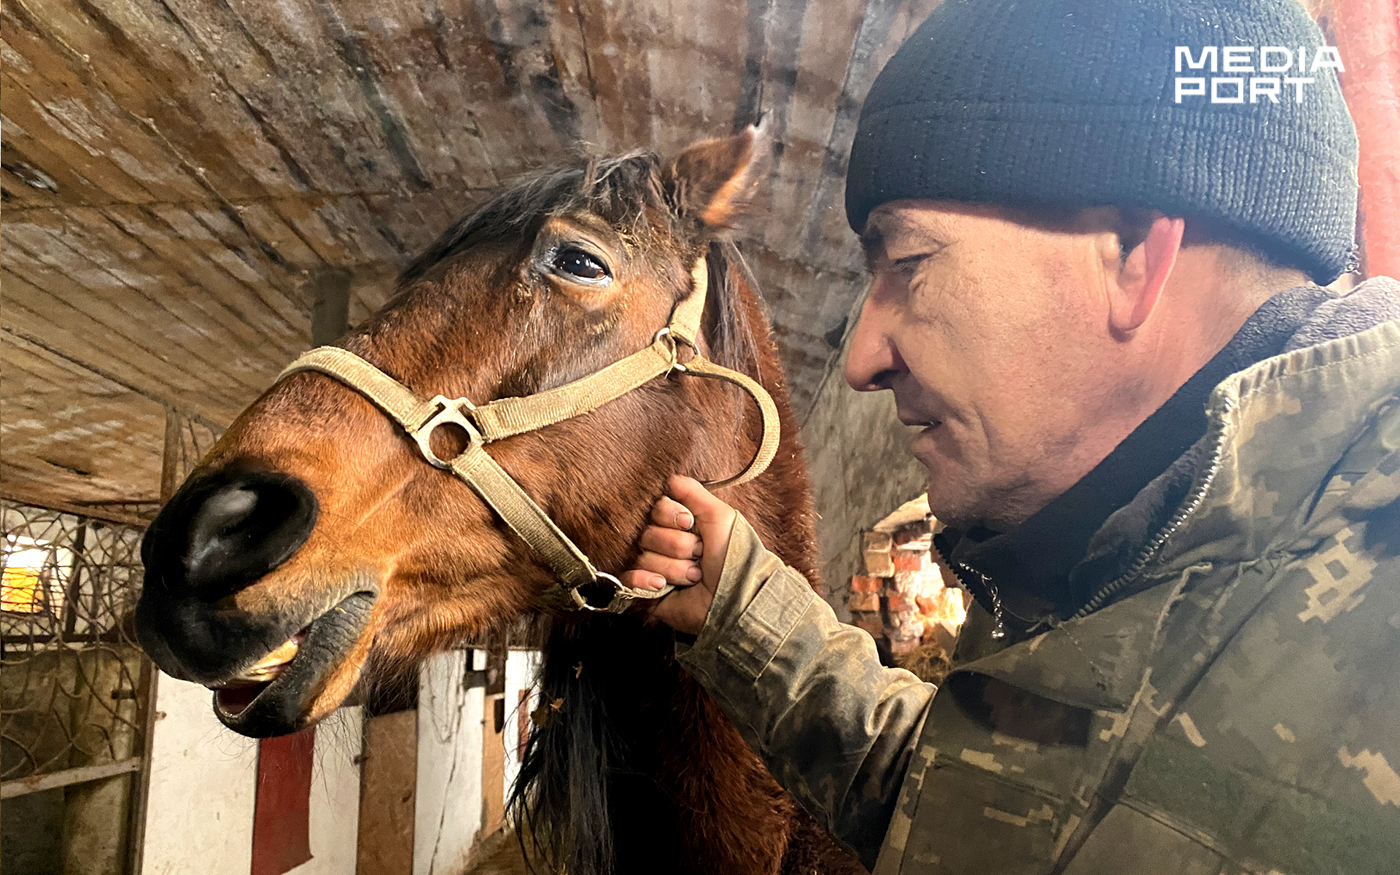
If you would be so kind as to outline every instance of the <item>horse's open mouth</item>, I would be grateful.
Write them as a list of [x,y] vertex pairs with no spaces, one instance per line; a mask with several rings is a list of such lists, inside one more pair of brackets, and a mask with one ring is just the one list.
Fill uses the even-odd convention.
[[311,622],[253,665],[231,678],[210,686],[214,691],[214,709],[220,721],[229,728],[247,736],[264,737],[286,734],[302,728],[309,722],[309,710],[330,674],[341,664],[343,655],[355,645],[368,622],[377,592],[358,592],[347,597]]

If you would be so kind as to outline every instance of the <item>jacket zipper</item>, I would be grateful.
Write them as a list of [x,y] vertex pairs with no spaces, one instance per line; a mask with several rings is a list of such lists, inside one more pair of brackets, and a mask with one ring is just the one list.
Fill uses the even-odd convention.
[[1218,473],[1224,452],[1224,430],[1225,418],[1235,405],[1233,398],[1222,398],[1222,408],[1219,416],[1212,419],[1210,428],[1213,444],[1206,472],[1197,486],[1163,529],[1152,538],[1125,573],[1105,586],[1069,619],[1080,619],[1099,609],[1108,598],[1120,591],[1137,577],[1170,537],[1199,507]]
[[994,627],[990,634],[991,639],[1000,641],[1006,637],[1006,632],[1004,622],[1004,609],[996,586],[987,575],[961,562],[954,562],[955,570],[973,576],[981,582],[982,586],[992,604],[992,614],[994,622]]

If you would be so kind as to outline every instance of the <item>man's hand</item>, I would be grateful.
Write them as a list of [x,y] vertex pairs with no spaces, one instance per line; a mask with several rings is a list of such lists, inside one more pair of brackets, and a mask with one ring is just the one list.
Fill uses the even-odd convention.
[[719,582],[736,511],[709,492],[694,478],[673,475],[667,483],[667,495],[660,498],[652,509],[650,525],[643,531],[639,543],[642,549],[636,568],[621,575],[623,584],[638,589],[660,590],[664,584],[669,583],[681,588],[656,602],[651,614],[681,633],[699,634]]

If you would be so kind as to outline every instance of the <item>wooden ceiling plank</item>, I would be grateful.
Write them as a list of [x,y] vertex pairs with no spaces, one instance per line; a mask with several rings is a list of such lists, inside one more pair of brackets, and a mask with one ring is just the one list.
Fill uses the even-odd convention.
[[[286,319],[269,310],[251,288],[205,256],[205,246],[184,236],[154,212],[152,207],[116,206],[103,209],[106,217],[124,231],[151,249],[195,285],[202,287],[230,308],[230,313],[261,337],[271,339],[282,353],[305,348],[310,322],[309,309],[298,311],[299,323],[289,325]],[[168,212],[179,213],[178,207],[163,207]]]
[[524,123],[518,131],[552,163],[576,151],[583,133],[583,114],[565,89],[559,63],[552,41],[558,12],[553,4],[514,3],[478,3],[477,8],[484,28],[478,32],[488,39],[491,52]]
[[200,158],[200,166],[226,168],[228,172],[210,171],[211,184],[228,199],[289,196],[308,189],[302,170],[284,144],[274,140],[256,115],[222,75],[220,68],[163,0],[81,0],[121,28],[126,39],[141,52],[141,62],[135,65],[151,83],[162,107],[171,106],[178,111],[161,116],[137,110],[143,117],[155,117],[162,130],[174,131],[170,138],[201,156],[205,150],[224,161]]
[[[7,240],[28,227],[46,230],[52,239],[39,254],[41,260],[53,267],[74,271],[73,278],[95,292],[125,301],[136,321],[134,328],[155,327],[195,359],[219,370],[220,375],[248,389],[261,390],[277,367],[278,356],[270,356],[263,333],[247,328],[241,338],[234,326],[244,327],[241,320],[231,315],[219,300],[175,273],[172,267],[93,208],[73,208],[63,211],[29,211],[22,222],[6,228]],[[46,243],[33,233],[22,236],[29,247]]]
[[0,114],[0,129],[5,133],[4,142],[0,146],[0,197],[6,210],[19,210],[31,208],[50,208],[63,205],[56,192],[60,183],[36,167],[10,141],[11,123]]
[[634,39],[633,30],[648,31],[657,12],[648,4],[634,1],[613,3],[606,0],[575,0],[580,29],[587,49],[588,65],[594,82],[599,114],[603,124],[612,130],[617,149],[651,148],[653,144],[651,79],[645,55],[645,39],[639,42]]
[[627,147],[615,141],[613,128],[602,119],[588,53],[585,32],[581,25],[580,10],[576,0],[553,0],[554,12],[550,19],[550,44],[559,73],[561,88],[579,110],[581,140],[603,155],[626,151]]
[[[306,276],[302,270],[288,266],[277,251],[253,236],[237,212],[231,211],[195,208],[188,213],[211,237],[199,237],[222,243],[222,250],[215,249],[221,264],[239,262],[256,276],[258,280],[245,280],[248,289],[256,300],[260,300],[268,312],[276,314],[297,344],[303,334],[303,326],[309,324],[310,309],[301,291]],[[176,211],[166,211],[172,215],[177,215]]]
[[[76,204],[124,202],[149,202],[156,199],[152,194],[106,156],[88,148],[64,128],[59,120],[41,106],[29,92],[4,69],[0,69],[0,109],[8,123],[4,132],[7,152],[13,143],[31,156],[34,166],[59,182],[59,195],[62,200]],[[89,191],[94,192],[95,198],[82,197]]]
[[326,223],[318,211],[319,206],[328,197],[308,197],[293,199],[282,199],[266,204],[328,266],[348,267],[360,260],[348,250],[344,241],[339,238]]
[[[205,360],[196,350],[206,345],[197,327],[183,322],[139,292],[72,252],[37,226],[30,223],[7,223],[3,228],[6,266],[38,288],[46,290],[74,308],[89,313],[107,329],[177,369],[200,373],[199,381],[211,390],[228,398],[244,398],[256,393],[253,383],[243,383],[227,370],[214,363],[219,361],[216,349],[213,361]],[[28,272],[15,259],[17,246],[44,267],[41,272]]]
[[272,262],[243,228],[233,224],[223,210],[205,209],[197,206],[187,210],[182,207],[159,204],[148,209],[148,214],[163,221],[182,239],[239,283],[243,291],[231,299],[247,305],[241,312],[265,320],[258,325],[281,337],[289,337],[294,345],[300,343],[311,317],[311,310],[298,291],[305,277],[301,272]]
[[[828,156],[827,150],[841,99],[841,87],[846,65],[863,19],[865,0],[826,0],[819,5],[811,3],[803,20],[793,23],[797,42],[777,61],[784,68],[779,79],[788,83],[783,89],[765,87],[765,101],[770,93],[782,100],[782,108],[774,114],[781,118],[785,148],[767,187],[770,197],[767,214],[799,217],[805,215],[814,191],[813,182],[832,172],[828,160],[844,162],[849,141],[838,147],[838,155]],[[815,257],[824,259],[829,253],[801,253],[803,228],[800,222],[767,223],[764,227],[764,245],[790,258]],[[843,249],[841,255],[849,257],[850,249]],[[853,266],[843,262],[843,270]]]
[[7,268],[3,271],[7,302],[0,316],[6,328],[43,341],[70,356],[117,375],[136,386],[145,387],[152,397],[168,397],[174,402],[214,422],[227,423],[248,403],[221,397],[204,382],[202,377],[179,365],[168,362],[135,342],[121,336],[102,322],[65,300],[36,285],[17,272]]
[[0,343],[0,360],[7,376],[7,396],[0,399],[0,452],[5,463],[49,469],[75,469],[92,472],[94,477],[76,475],[85,486],[98,486],[103,479],[115,482],[116,497],[129,495],[142,469],[158,471],[165,408],[72,366],[63,367],[9,343]]
[[456,222],[472,211],[497,190],[493,185],[484,190],[441,190],[423,193],[414,197],[413,202],[415,207],[422,216],[425,227],[431,229],[430,243]]
[[[0,460],[0,481],[4,484],[3,493],[5,498],[37,506],[58,506],[53,508],[75,513],[82,505],[118,501],[145,502],[154,498],[154,493],[149,489],[144,492],[135,492],[133,482],[140,474],[134,471],[124,482],[99,484],[95,487],[72,475],[38,463],[31,459],[22,465]],[[92,511],[95,517],[105,516],[99,507]],[[157,468],[156,479],[158,485],[160,472]]]
[[287,263],[289,270],[300,271],[314,270],[326,265],[324,260],[293,227],[280,216],[270,202],[239,203],[236,208],[245,227],[261,241],[273,248],[283,262]]
[[283,87],[295,95],[299,103],[315,111],[321,132],[343,156],[341,161],[358,183],[354,191],[409,191],[428,184],[410,144],[402,136],[404,125],[383,102],[370,70],[354,53],[354,42],[344,38],[338,15],[330,3],[317,6],[307,0],[284,0],[273,5],[262,0],[228,0],[228,5],[244,24],[249,35],[278,68]]
[[351,325],[357,325],[384,307],[388,302],[396,290],[397,272],[386,265],[377,269],[363,268],[354,272],[351,283]]
[[801,221],[792,223],[804,230],[794,249],[821,264],[843,264],[854,260],[858,255],[854,237],[846,223],[844,207],[844,182],[846,163],[858,120],[860,107],[876,76],[896,50],[935,7],[940,0],[903,0],[891,4],[868,2],[851,48],[831,133],[824,148],[830,162],[811,187],[811,197],[805,208]]
[[672,0],[666,17],[687,26],[669,28],[653,39],[636,41],[643,48],[652,97],[652,147],[665,156],[675,153],[697,139],[731,134],[742,96],[746,41],[734,38],[748,29],[747,17],[741,4],[716,4],[708,0]]
[[382,262],[400,266],[405,260],[407,254],[388,240],[377,230],[375,221],[359,196],[347,196],[323,201],[315,209],[325,224],[340,241],[353,260],[345,266],[350,267],[360,264]]
[[[511,179],[543,163],[553,136],[546,125],[530,111],[527,99],[508,84],[480,8],[470,0],[422,0],[426,19],[434,24],[442,57],[460,86],[460,93],[451,116],[479,136],[486,161],[497,184]],[[444,98],[451,98],[450,93],[440,92]]]
[[318,192],[347,192],[360,190],[367,183],[373,191],[383,187],[376,181],[352,170],[346,162],[340,138],[346,133],[327,124],[318,109],[319,99],[313,88],[309,94],[296,89],[286,80],[296,72],[282,69],[258,39],[253,28],[224,0],[161,0],[194,46],[227,85],[229,98],[240,103],[255,121],[264,138],[277,147],[297,184]]
[[[90,89],[100,89],[132,119],[140,123],[165,146],[171,158],[213,196],[221,199],[262,197],[272,193],[287,195],[288,172],[275,172],[281,161],[275,148],[256,137],[256,128],[242,106],[232,106],[208,64],[193,63],[169,47],[184,42],[182,32],[166,16],[155,14],[143,0],[44,0],[44,28],[57,40],[83,59],[74,68]],[[226,144],[245,147],[238,156],[226,149]]]
[[442,146],[453,158],[458,170],[450,178],[440,173],[434,176],[435,188],[491,188],[499,183],[477,122],[467,112],[473,104],[470,94],[477,86],[451,64],[450,49],[458,22],[448,20],[439,9],[429,9],[417,0],[386,0],[378,5],[344,4],[344,16],[356,16],[353,26],[362,37],[366,47],[385,77],[390,75],[393,89],[406,109],[418,103],[420,112],[434,123]]
[[428,247],[442,229],[428,223],[416,207],[417,198],[411,198],[395,195],[368,195],[363,197],[367,211],[381,229],[381,236],[390,236],[399,243],[398,250],[401,254],[399,264],[405,264]]
[[418,166],[434,186],[460,186],[464,177],[480,178],[482,172],[465,168],[457,157],[471,155],[470,146],[463,151],[463,132],[450,116],[441,115],[421,86],[431,77],[442,70],[430,37],[432,25],[416,2],[401,0],[381,0],[375,3],[346,3],[337,5],[338,20],[332,22],[334,36],[342,45],[342,57],[364,69],[355,71],[362,90],[371,89],[394,119],[400,121]]
[[[69,501],[124,497],[132,492],[132,475],[146,468],[158,474],[150,482],[160,484],[160,453],[166,410],[130,392],[125,396],[77,394],[39,375],[27,374],[26,392],[0,398],[0,457],[4,462],[62,477],[87,494],[65,489]],[[0,344],[1,360],[7,372],[24,372],[24,367],[13,358],[11,344]]]
[[93,158],[100,155],[110,159],[156,199],[195,200],[211,197],[208,188],[183,166],[169,144],[121,108],[61,35],[53,34],[49,29],[70,19],[62,5],[54,3],[46,7],[42,21],[29,18],[22,1],[12,0],[0,22],[5,41],[32,65],[31,73],[12,80],[38,103],[37,113],[49,118],[49,127],[58,134],[75,140]]
[[[0,130],[3,134],[4,163],[27,174],[41,185],[56,186],[57,190],[36,191],[43,203],[7,203],[6,210],[20,211],[34,207],[48,208],[117,202],[117,198],[75,170],[64,156],[52,150],[46,144],[31,137],[26,129],[0,111]],[[6,179],[14,179],[12,175],[6,170]],[[0,76],[0,88],[3,88],[3,76]],[[0,53],[6,49],[0,42]],[[0,103],[5,99],[0,93]]]
[[[170,394],[169,389],[159,378],[140,375],[146,386],[129,379],[139,369],[132,369],[123,361],[117,367],[128,368],[129,372],[124,375],[102,365],[109,362],[96,362],[80,358],[56,345],[75,338],[61,329],[51,337],[41,338],[25,330],[28,324],[43,324],[44,319],[21,307],[21,311],[13,322],[7,318],[0,330],[0,341],[60,367],[71,369],[74,374],[86,375],[82,379],[92,381],[97,385],[117,387],[121,391],[134,394],[162,407],[175,410],[187,420],[215,433],[222,433],[235,411],[225,411],[226,418],[218,420],[211,419]],[[15,275],[6,273],[7,281],[16,280]],[[108,355],[103,351],[98,351],[99,357]],[[7,304],[6,317],[12,312]]]
[[[281,356],[294,354],[304,348],[304,332],[288,324],[265,306],[260,298],[245,286],[232,280],[213,287],[204,285],[204,278],[227,277],[208,264],[196,250],[185,241],[170,234],[150,233],[151,225],[121,221],[122,208],[107,208],[98,215],[114,235],[121,235],[112,245],[120,245],[126,239],[150,253],[140,260],[149,264],[150,272],[173,278],[167,283],[168,293],[187,299],[210,319],[224,326],[252,354],[267,366],[258,375],[268,379]],[[125,208],[138,213],[142,208]],[[99,219],[93,216],[94,226]]]

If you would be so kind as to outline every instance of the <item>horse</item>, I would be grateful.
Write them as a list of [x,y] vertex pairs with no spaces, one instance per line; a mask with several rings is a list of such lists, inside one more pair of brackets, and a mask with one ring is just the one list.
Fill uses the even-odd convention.
[[[462,641],[534,616],[543,630],[542,713],[534,725],[509,805],[534,857],[570,875],[657,872],[745,874],[864,872],[781,788],[713,700],[675,663],[675,634],[626,601],[643,593],[560,591],[559,567],[444,461],[473,454],[503,472],[542,519],[598,569],[629,569],[651,506],[673,472],[715,479],[743,470],[770,434],[761,410],[721,381],[690,379],[685,360],[748,376],[771,397],[780,433],[766,474],[722,491],[786,562],[819,587],[811,490],[777,353],[755,283],[730,235],[765,174],[766,139],[753,129],[692,144],[669,159],[644,151],[539,172],[505,188],[455,224],[404,270],[389,304],[321,354],[351,358],[416,400],[436,395],[438,418],[410,436],[385,414],[385,403],[315,368],[287,373],[237,418],[149,527],[141,547],[147,575],[135,618],[143,647],[164,672],[214,688],[214,712],[226,726],[252,737],[290,733],[324,718],[361,686]],[[664,372],[580,413],[493,442],[487,455],[468,415],[487,402],[540,397],[653,347],[673,357]],[[699,283],[708,285],[694,338],[666,336]]]

